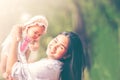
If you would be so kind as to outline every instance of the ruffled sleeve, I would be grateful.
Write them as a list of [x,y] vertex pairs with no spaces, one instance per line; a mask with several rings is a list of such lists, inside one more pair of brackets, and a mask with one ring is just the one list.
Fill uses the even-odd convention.
[[11,74],[13,78],[17,79],[18,80],[34,80],[32,77],[28,67],[28,64],[24,64],[20,62],[17,62],[13,65],[12,70],[12,74]]

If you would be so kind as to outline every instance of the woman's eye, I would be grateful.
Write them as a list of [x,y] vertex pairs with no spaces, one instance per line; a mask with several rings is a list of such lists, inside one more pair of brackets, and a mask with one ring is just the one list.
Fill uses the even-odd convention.
[[60,49],[64,49],[64,47],[62,46],[60,46]]
[[55,43],[58,43],[56,42],[58,41],[54,40]]
[[52,43],[57,43],[57,41],[55,40],[53,40]]

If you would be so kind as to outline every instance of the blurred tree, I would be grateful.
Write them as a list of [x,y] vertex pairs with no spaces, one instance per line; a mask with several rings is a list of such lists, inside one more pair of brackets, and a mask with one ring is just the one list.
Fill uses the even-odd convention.
[[75,3],[76,9],[77,15],[76,13],[77,17],[77,24],[75,28],[75,30],[80,36],[81,40],[82,40],[85,51],[83,52],[85,52],[86,62],[85,61],[87,68],[88,66],[88,70],[90,68],[91,64],[90,53],[88,53],[88,48],[89,50],[88,46],[89,48],[89,44],[88,40],[89,42],[86,32],[86,27],[84,19],[83,15],[84,17],[84,14],[82,12],[82,8],[80,4],[80,1],[78,0],[73,0],[74,5]]
[[[89,54],[90,52],[92,56],[92,66],[90,72],[91,80],[119,80],[120,78],[118,74],[119,74],[120,68],[120,62],[117,61],[120,61],[120,54],[118,44],[120,45],[119,40],[118,32],[120,24],[119,25],[120,17],[118,7],[120,6],[115,6],[116,4],[109,0],[103,1],[105,0],[99,1],[101,0],[79,0],[81,1],[76,1],[77,5],[78,3],[80,4],[79,9],[81,9],[81,11],[80,11],[82,15],[84,22],[85,25],[81,25],[84,26],[85,26],[87,34],[88,39],[90,46],[88,50]],[[81,16],[80,13],[79,15]]]

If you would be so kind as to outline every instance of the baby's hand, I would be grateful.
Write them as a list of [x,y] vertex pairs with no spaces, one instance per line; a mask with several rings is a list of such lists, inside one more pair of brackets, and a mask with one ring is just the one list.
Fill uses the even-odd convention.
[[34,41],[36,40],[32,41],[29,43],[29,47],[30,51],[37,51],[39,48],[39,41]]

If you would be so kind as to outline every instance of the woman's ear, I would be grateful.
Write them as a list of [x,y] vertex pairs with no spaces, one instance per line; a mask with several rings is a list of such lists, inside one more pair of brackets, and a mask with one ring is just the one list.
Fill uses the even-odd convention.
[[70,58],[72,56],[70,54],[68,55],[63,56],[63,58],[64,60]]

